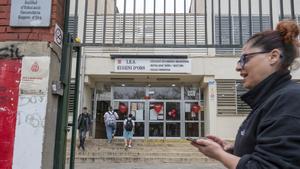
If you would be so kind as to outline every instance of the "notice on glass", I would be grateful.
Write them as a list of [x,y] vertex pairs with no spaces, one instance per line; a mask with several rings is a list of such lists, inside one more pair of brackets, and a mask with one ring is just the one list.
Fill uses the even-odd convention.
[[157,120],[157,114],[154,109],[150,109],[149,114],[150,112],[150,120]]
[[144,113],[143,109],[139,109],[141,110],[136,110],[136,120],[144,120],[143,117],[143,113]]
[[191,108],[191,104],[189,103],[185,103],[185,112],[190,112]]

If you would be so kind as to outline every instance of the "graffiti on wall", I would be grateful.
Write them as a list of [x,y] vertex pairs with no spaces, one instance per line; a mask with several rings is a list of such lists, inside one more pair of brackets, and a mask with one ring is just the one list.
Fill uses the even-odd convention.
[[18,49],[14,44],[11,45],[6,47],[0,48],[0,58],[5,58],[16,59],[20,59],[25,55],[21,55],[19,51],[19,47]]
[[45,56],[46,57],[29,57],[27,56],[22,59],[22,71],[19,94],[17,119],[16,120],[16,128],[15,137],[13,162],[12,169],[36,169],[41,168],[42,156],[44,137],[44,133],[45,119],[47,108],[47,99],[49,76],[49,72],[50,58]]
[[44,130],[47,105],[47,96],[49,77],[49,73],[50,57],[24,57],[20,54],[19,49],[14,46],[16,45],[11,45],[8,47],[0,48],[0,168],[13,169],[36,169],[41,168],[42,154],[42,150],[44,139]]

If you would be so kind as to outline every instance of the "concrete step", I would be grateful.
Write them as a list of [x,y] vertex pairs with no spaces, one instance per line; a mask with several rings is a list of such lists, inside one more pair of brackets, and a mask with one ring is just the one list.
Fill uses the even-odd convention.
[[[183,152],[188,151],[193,151],[197,150],[196,148],[191,145],[184,146],[180,147],[167,147],[163,146],[159,147],[160,146],[155,147],[149,146],[137,146],[133,145],[132,149],[138,150],[141,151],[175,151]],[[86,145],[86,151],[92,151],[92,152],[105,150],[109,150],[114,151],[122,150],[124,149],[124,145],[118,146],[108,146],[96,147],[88,145]],[[70,150],[68,147],[67,152],[71,151]]]
[[[165,140],[163,140],[165,139],[133,139],[133,142],[137,145],[158,145],[165,144],[172,145],[185,144],[189,144],[189,141],[188,141],[184,139]],[[107,144],[107,140],[105,139],[87,139],[86,142],[89,143],[89,142],[92,143],[99,145],[105,145]],[[113,143],[116,144],[123,144],[124,142],[125,141],[121,138],[117,139],[113,139]],[[70,140],[68,140],[68,143],[70,143]],[[79,140],[76,141],[79,142]]]
[[[120,156],[122,157],[114,156],[97,157],[91,156],[93,157],[84,156],[86,157],[75,157],[76,164],[77,163],[99,163],[103,162],[122,163],[192,163],[211,162],[217,162],[213,160],[205,157],[187,157],[183,158],[179,157],[175,157],[157,156],[156,157],[150,156],[143,157],[137,156]],[[67,163],[69,160],[69,158],[67,158]]]
[[152,157],[161,156],[180,157],[188,157],[199,156],[203,156],[198,152],[142,152],[133,150],[129,149],[131,150],[117,151],[109,151],[93,152],[89,152],[77,151],[76,155],[77,157],[92,156],[96,157],[97,156],[101,157],[104,156],[154,156]]
[[[173,145],[171,146],[166,144],[156,145],[155,146],[151,145],[136,145],[134,142],[133,145],[132,149],[138,151],[145,151],[149,152],[153,151],[157,152],[166,152],[164,151],[173,152],[184,152],[188,151],[189,152],[194,152],[198,150],[190,144],[183,144]],[[122,144],[115,144],[115,143],[103,145],[95,145],[87,143],[85,144],[86,150],[86,151],[90,152],[107,151],[119,151],[124,149],[124,143]],[[68,153],[70,151],[70,147],[68,147],[67,150]]]
[[[122,139],[115,139],[112,144],[107,143],[106,140],[88,139],[86,142],[86,150],[84,151],[76,149],[75,155],[75,159],[76,163],[83,163],[92,162],[96,163],[100,162],[123,163],[132,163],[136,162],[149,163],[181,163],[186,162],[190,163],[209,162],[216,162],[208,158],[202,154],[198,152],[198,150],[190,144],[190,142],[183,140],[133,140],[133,147],[125,150],[124,143]],[[69,159],[70,153],[70,142],[68,142],[67,159]]]

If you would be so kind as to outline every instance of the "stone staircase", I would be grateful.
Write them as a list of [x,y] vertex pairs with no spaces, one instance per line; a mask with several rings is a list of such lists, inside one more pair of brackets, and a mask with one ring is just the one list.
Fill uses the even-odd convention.
[[[215,161],[199,153],[197,149],[190,145],[190,142],[182,139],[178,140],[154,140],[150,139],[146,140],[142,139],[138,139],[134,140],[132,148],[124,149],[124,143],[122,139],[114,139],[112,144],[108,144],[106,140],[100,139],[88,139],[86,142],[86,150],[84,151],[76,149],[75,160],[76,163],[99,163],[103,162],[120,163],[180,163],[185,163],[189,164],[193,163],[210,162],[215,162]],[[70,141],[68,141],[67,150],[67,162],[69,162],[70,152]]]

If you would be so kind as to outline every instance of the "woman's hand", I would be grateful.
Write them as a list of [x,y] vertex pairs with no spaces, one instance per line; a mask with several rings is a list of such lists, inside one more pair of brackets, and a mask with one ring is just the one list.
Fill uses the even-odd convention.
[[227,150],[232,149],[232,146],[229,145],[232,145],[223,140],[217,137],[213,136],[208,136],[207,139],[197,139],[197,141],[190,143],[194,146],[202,153],[207,156],[221,162],[226,167],[229,169],[236,169],[236,167],[240,159],[241,158],[224,151]]
[[228,142],[216,136],[210,135],[209,135],[205,137],[217,143],[222,147],[224,151],[231,153],[233,152],[233,147],[235,146],[231,143],[228,143]]
[[209,157],[218,160],[220,160],[220,155],[224,152],[225,152],[221,145],[212,140],[208,139],[197,139],[197,141],[195,142],[190,143],[197,148],[200,152]]

